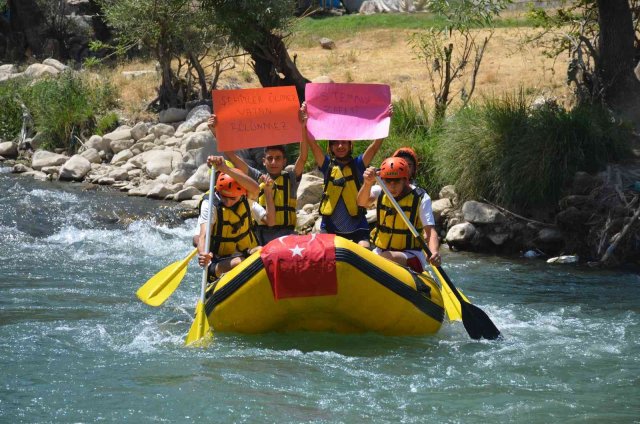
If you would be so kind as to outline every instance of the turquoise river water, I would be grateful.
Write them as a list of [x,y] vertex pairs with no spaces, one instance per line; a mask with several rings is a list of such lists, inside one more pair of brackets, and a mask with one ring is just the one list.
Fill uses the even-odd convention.
[[460,323],[446,323],[439,334],[429,337],[384,337],[372,334],[355,336],[319,334],[218,335],[207,349],[182,347],[199,293],[200,271],[194,261],[177,292],[159,309],[139,303],[134,291],[158,270],[189,253],[195,220],[174,221],[170,203],[131,198],[105,190],[82,191],[79,184],[42,183],[0,171],[0,423],[159,422],[278,423],[418,423],[558,422],[627,423],[640,421],[640,277],[636,273],[599,271],[571,265],[548,265],[542,261],[463,254],[444,253],[444,266],[453,281],[492,318],[505,337],[500,341],[472,341]]

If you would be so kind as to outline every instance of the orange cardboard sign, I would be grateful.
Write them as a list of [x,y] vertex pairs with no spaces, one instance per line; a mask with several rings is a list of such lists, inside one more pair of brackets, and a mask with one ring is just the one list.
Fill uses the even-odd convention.
[[286,144],[301,141],[301,124],[298,117],[299,105],[297,93],[293,86],[252,89],[226,90],[212,90],[214,112],[217,117],[216,133],[218,145],[217,151],[225,151],[256,147],[261,147],[278,144]]

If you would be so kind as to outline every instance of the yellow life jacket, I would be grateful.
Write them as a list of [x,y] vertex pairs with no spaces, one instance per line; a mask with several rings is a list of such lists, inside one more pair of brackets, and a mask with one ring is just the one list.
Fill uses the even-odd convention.
[[[212,203],[216,209],[216,221],[212,229],[210,244],[210,251],[216,256],[222,257],[231,255],[237,251],[242,253],[247,254],[250,249],[257,246],[257,238],[253,230],[254,225],[249,204],[246,198],[243,195],[242,199],[230,208],[224,206],[216,193]],[[208,193],[202,198],[202,202],[208,199]]]
[[341,197],[344,199],[345,205],[350,216],[355,217],[360,213],[362,208],[359,208],[357,204],[357,197],[361,182],[358,176],[354,159],[342,167],[333,160],[330,164],[331,168],[325,181],[324,191],[319,210],[321,215],[326,216],[330,216],[333,212],[337,204]]
[[[371,239],[375,246],[385,250],[416,250],[420,249],[420,245],[396,210],[386,194],[382,194],[378,199],[376,208],[377,216],[377,222],[376,226],[371,233]],[[408,216],[409,220],[419,232],[422,227],[421,219],[418,212],[421,199],[426,192],[422,189],[416,187],[397,201],[403,212]]]
[[[291,176],[288,171],[283,171],[274,181],[273,193],[276,216],[276,220],[275,225],[269,228],[273,229],[284,228],[295,228],[297,218],[296,213],[297,199],[291,194]],[[266,209],[266,199],[264,193],[264,183],[260,183],[260,193],[259,191],[258,203]]]

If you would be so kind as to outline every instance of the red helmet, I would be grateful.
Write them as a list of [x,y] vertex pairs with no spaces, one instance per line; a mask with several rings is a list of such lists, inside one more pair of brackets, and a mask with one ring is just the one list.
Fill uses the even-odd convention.
[[220,172],[217,178],[215,189],[219,193],[223,196],[228,197],[238,197],[242,195],[246,195],[246,189],[241,186],[237,181],[230,176],[224,173]]
[[410,147],[401,147],[394,152],[392,156],[395,157],[401,157],[405,158],[410,157],[413,159],[414,164],[414,168],[417,168],[419,161],[418,162],[418,157],[415,151]]
[[392,157],[385,159],[382,163],[380,171],[380,177],[387,179],[394,179],[409,178],[409,168],[408,164],[406,160],[400,157]]

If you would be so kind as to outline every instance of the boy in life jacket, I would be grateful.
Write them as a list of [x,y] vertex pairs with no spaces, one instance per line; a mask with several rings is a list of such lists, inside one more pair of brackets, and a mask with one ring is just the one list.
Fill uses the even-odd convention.
[[[198,261],[201,266],[208,266],[208,273],[210,281],[214,280],[237,265],[260,247],[254,231],[254,220],[269,225],[273,225],[275,218],[275,208],[272,201],[267,201],[267,210],[249,198],[255,198],[259,190],[258,184],[252,179],[237,169],[228,167],[222,156],[210,156],[207,160],[208,164],[213,166],[220,171],[216,179],[211,217],[211,237],[209,249],[206,245],[206,226],[209,212],[208,203],[208,194],[204,196],[201,202],[198,223],[200,227],[198,243]],[[271,194],[273,183],[270,179],[265,178],[265,193]]]
[[[403,266],[407,266],[418,272],[422,272],[427,266],[425,255],[420,246],[419,242],[415,239],[402,218],[398,216],[395,208],[384,192],[380,193],[376,196],[372,194],[372,188],[376,180],[376,169],[370,166],[364,173],[364,182],[358,194],[358,205],[365,207],[376,199],[377,223],[371,234],[371,241],[375,245],[374,252]],[[405,214],[416,229],[422,229],[424,238],[432,254],[429,260],[433,265],[439,266],[441,262],[439,251],[439,242],[429,196],[423,189],[411,185],[409,180],[411,175],[407,161],[400,157],[392,157],[384,160],[379,171],[379,175]]]
[[[295,233],[297,217],[296,213],[297,203],[297,190],[308,155],[308,146],[306,142],[306,112],[301,110],[300,119],[303,124],[302,136],[303,140],[300,144],[300,153],[294,165],[293,171],[284,170],[287,164],[285,145],[274,145],[265,147],[262,163],[273,183],[272,195],[275,207],[275,223],[272,227],[258,222],[256,233],[259,243],[263,246],[277,238]],[[264,174],[258,169],[248,165],[236,152],[225,152],[225,156],[239,169],[259,183]],[[266,197],[263,181],[258,195],[258,202],[262,207],[266,207]],[[217,119],[215,113],[208,119],[208,126],[214,135]]]
[[[320,205],[320,214],[322,215],[321,232],[335,234],[355,242],[365,247],[370,247],[369,238],[369,228],[365,214],[365,209],[357,204],[357,196],[363,182],[363,173],[381,146],[383,139],[374,140],[367,148],[363,154],[353,158],[352,153],[352,141],[346,140],[330,140],[328,146],[329,154],[325,154],[315,140],[306,137],[318,167],[324,176],[324,191]],[[389,115],[393,112],[390,104],[388,111]]]
[[[416,187],[415,179],[419,162],[418,161],[418,157],[416,153],[413,148],[409,147],[399,147],[392,155],[392,157],[400,157],[404,159],[407,163],[409,167],[409,178],[412,188]],[[377,199],[382,192],[382,188],[376,184],[371,188],[371,194],[374,199]]]

